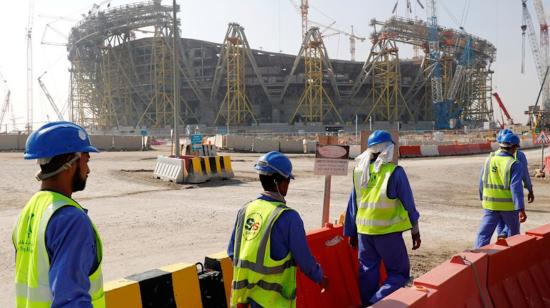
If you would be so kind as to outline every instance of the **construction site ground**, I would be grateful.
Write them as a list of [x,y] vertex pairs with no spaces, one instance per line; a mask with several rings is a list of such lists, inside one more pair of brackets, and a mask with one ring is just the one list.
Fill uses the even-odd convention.
[[[235,179],[195,185],[180,185],[153,179],[152,173],[157,155],[166,155],[169,149],[161,147],[153,151],[141,152],[108,152],[92,155],[90,163],[91,172],[86,189],[73,197],[84,206],[100,231],[104,246],[103,270],[105,282],[169,264],[184,262],[194,263],[203,260],[205,255],[226,249],[237,210],[262,190],[252,166],[260,154],[231,153]],[[408,175],[421,216],[420,225],[423,246],[417,251],[410,251],[413,277],[417,277],[455,253],[472,247],[482,212],[478,191],[479,172],[486,155],[411,159],[400,160]],[[0,153],[0,191],[2,195],[0,199],[0,307],[14,307],[14,251],[11,242],[11,233],[19,211],[34,192],[40,188],[34,177],[38,167],[34,161],[23,161],[21,153]],[[313,174],[313,155],[290,155],[295,168],[296,180],[292,182],[287,198],[288,204],[300,213],[308,230],[320,227],[322,210],[324,178]],[[527,205],[528,221],[522,225],[522,231],[550,222],[550,179],[533,179],[536,201]],[[335,220],[345,211],[352,184],[350,171],[348,177],[332,177],[331,220]],[[540,150],[527,150],[526,154],[529,160],[531,173],[540,163]],[[411,243],[410,232],[403,235],[409,248]],[[354,164],[350,160],[349,171]]]

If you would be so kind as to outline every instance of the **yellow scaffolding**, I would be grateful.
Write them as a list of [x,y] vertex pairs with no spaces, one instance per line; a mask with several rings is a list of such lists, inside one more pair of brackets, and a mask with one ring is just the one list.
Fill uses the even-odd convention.
[[370,63],[366,62],[366,67],[371,67],[371,91],[359,106],[359,110],[370,99],[371,104],[365,120],[366,122],[372,117],[373,120],[394,122],[403,119],[402,113],[407,112],[408,116],[406,119],[415,119],[404,98],[401,89],[400,80],[401,76],[398,49],[394,40],[384,37],[377,37],[373,43],[374,44],[369,57],[373,61]]
[[323,63],[326,58],[326,51],[319,28],[314,27],[307,32],[303,42],[304,70],[305,86],[304,91],[299,99],[297,107],[289,122],[293,123],[300,119],[305,122],[324,122],[330,114],[331,110],[336,115],[336,119],[342,123],[343,121],[334,103],[325,90],[323,84]]
[[231,23],[226,34],[220,55],[224,57],[223,61],[226,63],[226,93],[216,117],[215,124],[222,116],[225,120],[225,126],[249,124],[250,121],[257,123],[251,104],[246,94],[245,79],[245,41],[244,30],[239,24]]

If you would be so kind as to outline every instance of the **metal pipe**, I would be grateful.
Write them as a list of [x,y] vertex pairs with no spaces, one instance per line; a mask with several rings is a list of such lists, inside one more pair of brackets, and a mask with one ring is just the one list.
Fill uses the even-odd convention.
[[180,144],[178,128],[179,114],[179,102],[178,79],[178,63],[176,46],[177,38],[177,31],[176,4],[176,0],[173,0],[173,23],[172,34],[173,44],[172,48],[173,66],[173,109],[174,121],[173,125],[174,135],[174,147],[175,145],[174,154],[177,159],[180,157]]

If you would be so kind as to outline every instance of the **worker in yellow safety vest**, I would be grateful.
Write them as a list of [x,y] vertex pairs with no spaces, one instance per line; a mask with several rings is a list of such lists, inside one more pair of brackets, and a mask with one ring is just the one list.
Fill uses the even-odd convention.
[[37,159],[40,169],[36,177],[41,182],[41,190],[32,196],[20,213],[13,234],[13,242],[16,253],[15,280],[16,308],[33,308],[84,307],[105,308],[105,303],[101,265],[102,257],[102,244],[97,230],[87,214],[87,210],[72,199],[72,193],[84,190],[89,172],[88,162],[90,158],[89,152],[99,152],[91,144],[87,132],[81,127],[71,122],[59,121],[45,124],[27,138],[24,159]]
[[495,229],[500,222],[504,223],[507,229],[507,236],[512,236],[520,233],[520,222],[526,221],[527,217],[525,212],[523,184],[524,165],[516,158],[515,154],[520,143],[519,137],[513,133],[509,133],[502,136],[499,141],[500,148],[498,151],[490,153],[483,166],[479,183],[479,192],[484,212],[475,243],[475,248],[479,248],[490,243],[491,238]]
[[307,244],[303,222],[298,213],[286,205],[285,197],[287,193],[290,181],[295,178],[292,173],[292,165],[288,157],[279,152],[273,151],[261,156],[255,166],[264,190],[256,199],[248,203],[239,210],[227,252],[233,260],[234,269],[233,276],[231,302],[231,307],[263,307],[267,308],[296,307],[296,266],[300,267],[301,271],[323,289],[328,286],[328,279],[324,276],[321,268],[312,255]]
[[[353,172],[353,187],[349,198],[344,229],[344,234],[350,237],[350,243],[352,247],[358,247],[359,269],[358,277],[360,293],[363,305],[369,306],[379,301],[398,289],[405,286],[410,278],[410,265],[406,247],[402,234],[405,230],[411,230],[413,250],[418,249],[421,244],[418,222],[420,215],[416,208],[410,184],[403,168],[393,163],[394,143],[390,134],[386,131],[376,130],[368,137],[368,148],[356,159],[359,161]],[[387,274],[387,279],[380,284],[380,266],[383,261]]]

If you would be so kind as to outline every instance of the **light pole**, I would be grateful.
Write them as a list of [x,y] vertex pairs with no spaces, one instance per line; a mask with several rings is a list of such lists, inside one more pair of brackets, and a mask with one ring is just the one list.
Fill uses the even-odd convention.
[[178,70],[177,71],[178,66],[177,49],[176,45],[177,41],[177,24],[176,11],[177,13],[176,4],[176,0],[173,0],[173,18],[172,37],[173,49],[172,47],[173,69],[173,111],[174,119],[173,128],[175,141],[174,143],[175,147],[174,154],[176,158],[180,158],[180,144],[178,128],[179,112]]

